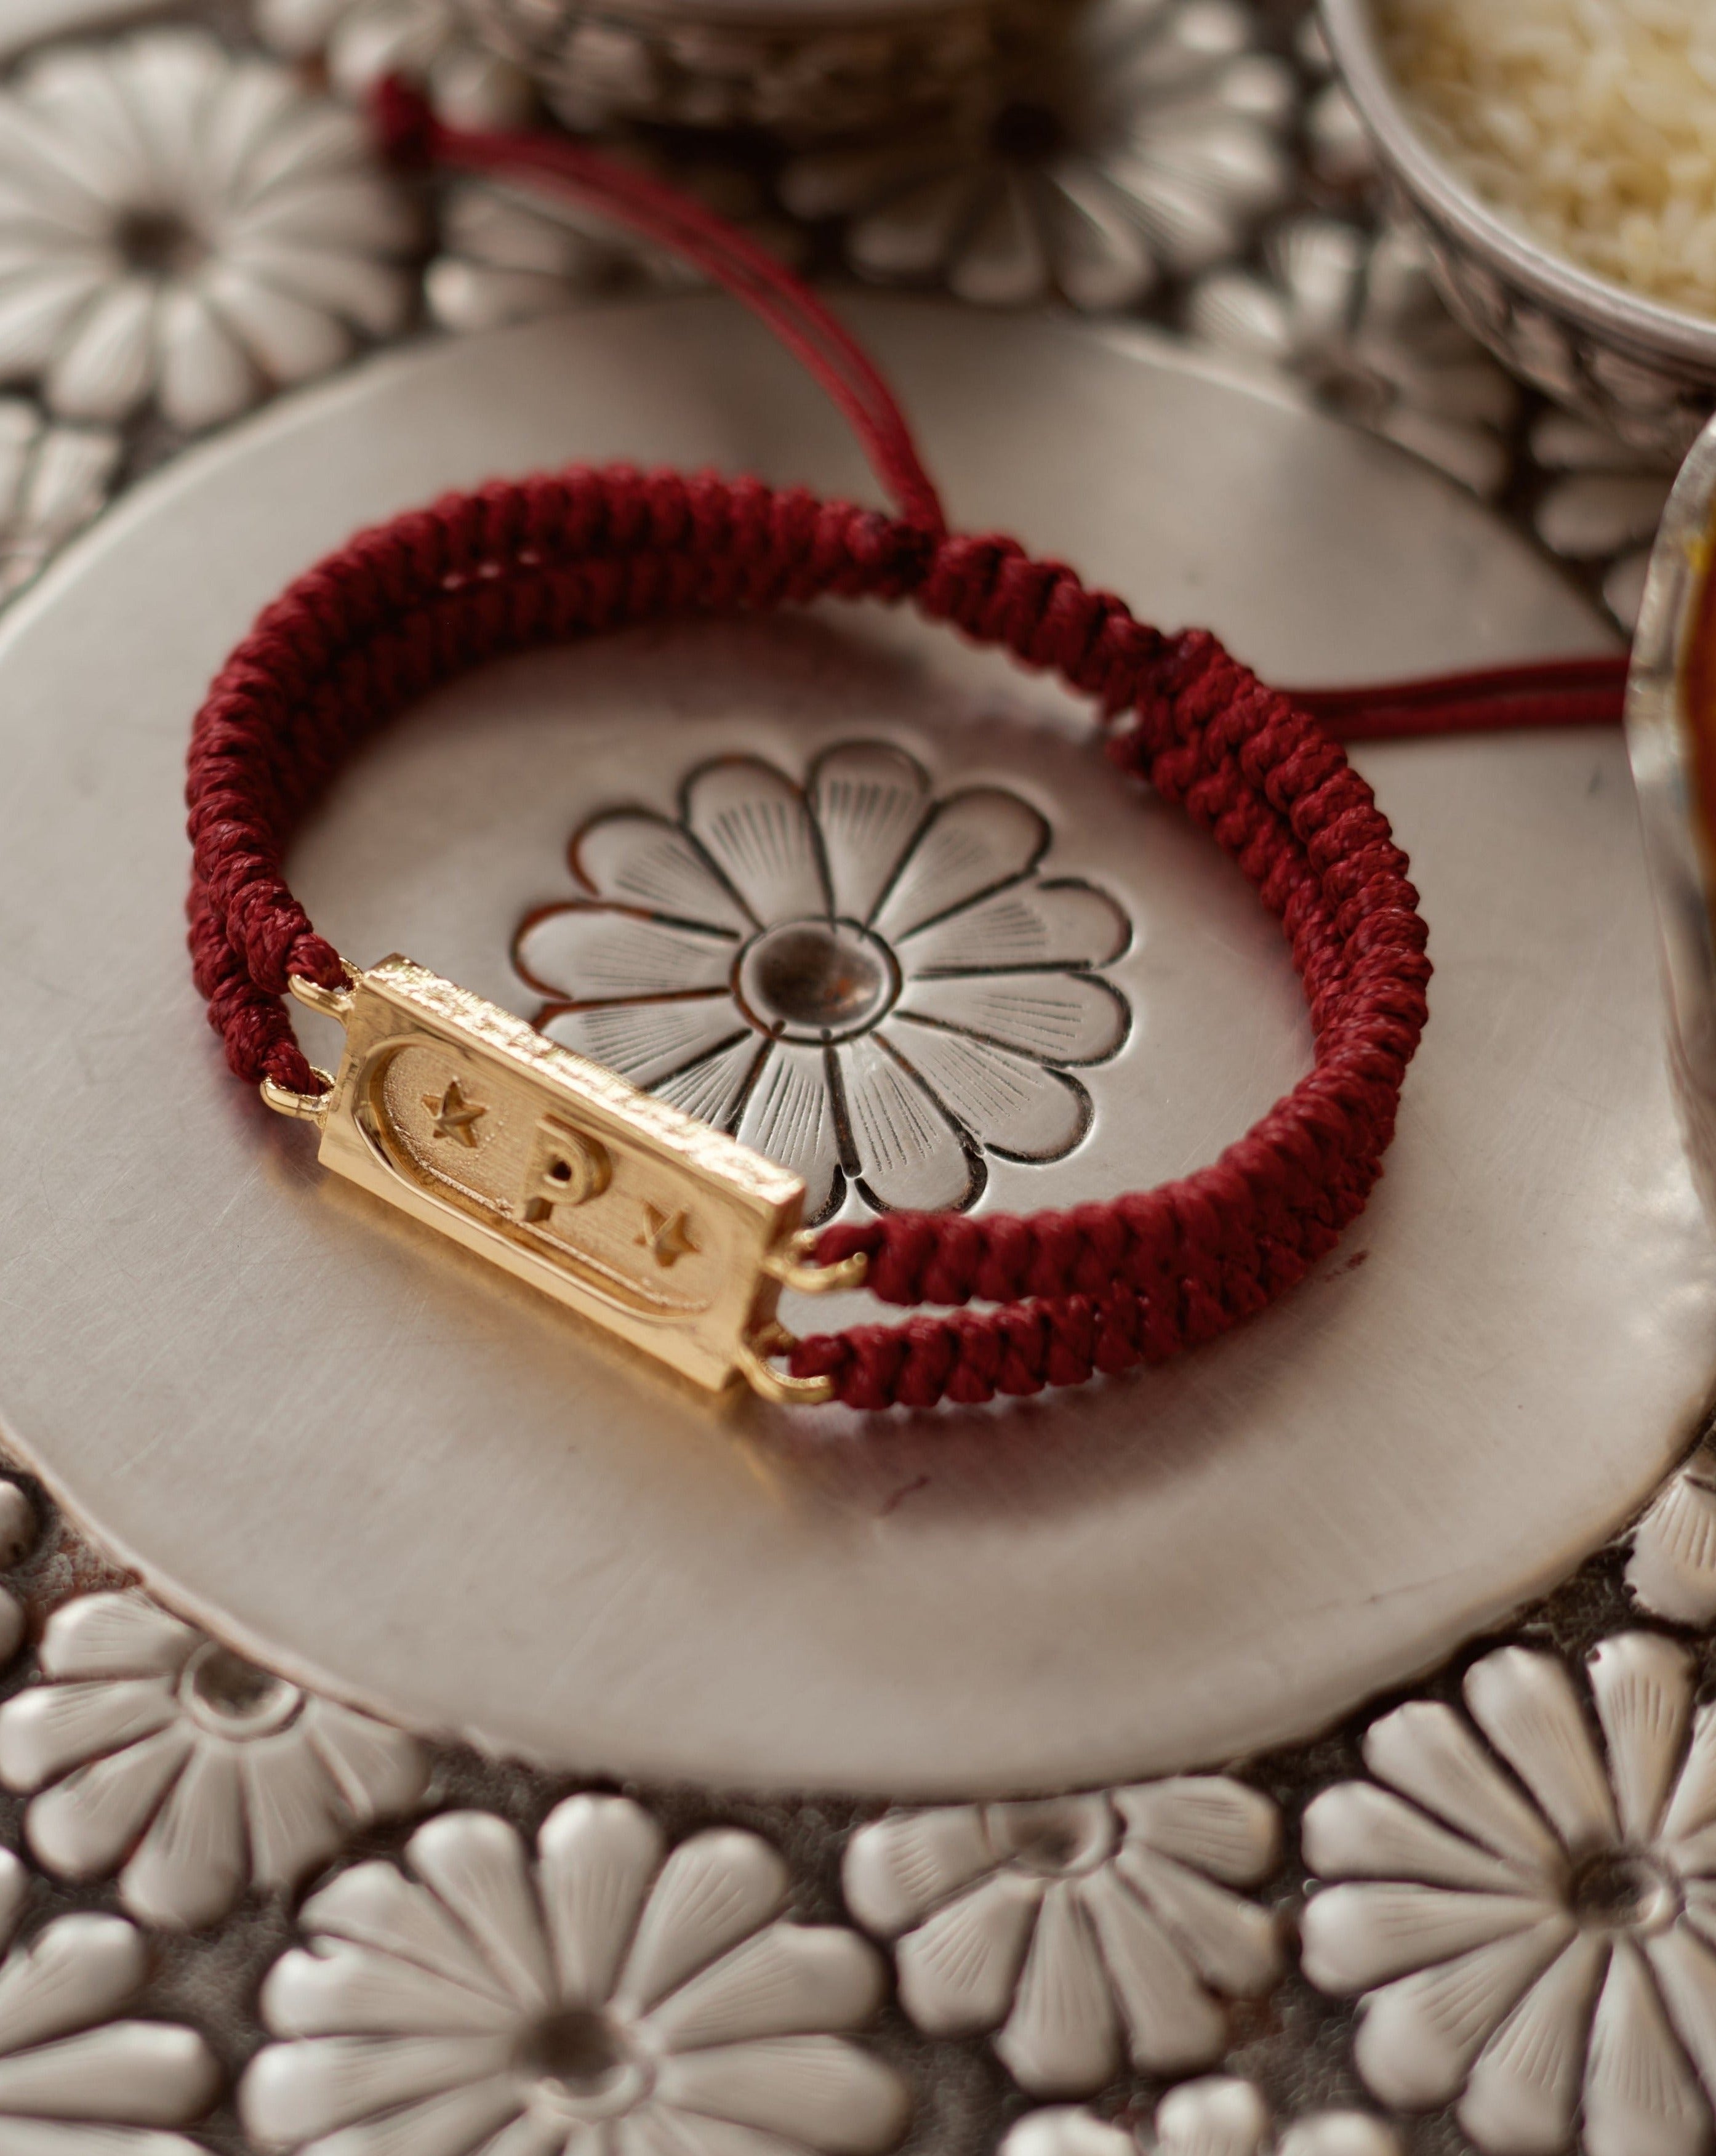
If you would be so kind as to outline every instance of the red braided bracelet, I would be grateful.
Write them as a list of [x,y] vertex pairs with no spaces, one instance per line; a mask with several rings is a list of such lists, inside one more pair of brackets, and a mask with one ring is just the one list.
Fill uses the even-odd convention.
[[[1204,631],[1162,635],[1059,564],[1034,561],[1011,538],[951,536],[885,384],[859,425],[911,516],[904,520],[746,480],[583,468],[448,497],[362,534],[305,575],[267,609],[221,671],[194,725],[187,788],[195,863],[189,904],[196,978],[233,1070],[294,1112],[325,1117],[331,1081],[311,1070],[291,1033],[284,992],[351,1019],[354,978],[290,894],[282,868],[290,837],[355,746],[433,686],[495,656],[651,620],[757,613],[827,597],[902,601],[1094,700],[1114,764],[1179,806],[1236,860],[1283,927],[1306,993],[1316,1043],[1314,1069],[1213,1166],[1155,1190],[1032,1216],[902,1214],[822,1231],[813,1259],[891,1303],[993,1306],[787,1342],[771,1324],[776,1283],[829,1285],[759,1244],[744,1341],[722,1373],[786,1344],[791,1380],[763,1389],[869,1409],[988,1400],[1120,1372],[1211,1339],[1295,1284],[1364,1205],[1393,1132],[1401,1081],[1426,1019],[1427,941],[1403,852],[1338,743],[1285,696],[1263,685]],[[790,1208],[780,1172],[603,1075],[587,1100],[563,1091],[574,1058],[443,985],[383,969],[358,980],[388,1004],[389,1035],[346,1091],[359,1178],[404,1175],[420,1217],[476,1204],[417,1164],[382,1070],[420,1051],[492,1057],[494,1081],[562,1085],[556,1105],[535,1116],[523,1195],[499,1224],[447,1226],[529,1277],[576,1206],[627,1185],[632,1142],[672,1152],[675,1172],[735,1174],[754,1206]],[[851,340],[802,287],[723,228],[721,245],[816,329],[821,374],[846,367]],[[672,1327],[667,1301],[615,1327],[650,1344]]]

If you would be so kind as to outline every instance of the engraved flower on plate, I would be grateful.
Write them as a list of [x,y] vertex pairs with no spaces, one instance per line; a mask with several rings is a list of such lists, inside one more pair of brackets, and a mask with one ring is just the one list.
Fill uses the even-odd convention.
[[256,0],[252,18],[258,33],[272,49],[291,59],[320,58],[334,87],[346,97],[361,98],[387,76],[399,73],[419,82],[438,112],[453,123],[477,128],[512,126],[529,116],[533,96],[527,76],[475,37],[456,0]]
[[873,1949],[847,1929],[791,1921],[789,1874],[779,1854],[755,1834],[723,1828],[697,1833],[669,1851],[657,1822],[630,1799],[585,1794],[562,1802],[543,1822],[532,1856],[513,1826],[486,1812],[444,1814],[417,1830],[399,1866],[378,1860],[342,1871],[308,1901],[300,1919],[310,1943],[278,1961],[263,1987],[262,2018],[278,2041],[259,2053],[244,2076],[240,2108],[251,2139],[266,2148],[306,2148],[341,2156],[852,2156],[891,2148],[907,2122],[907,2092],[891,2068],[843,2035],[869,2020],[884,1997],[884,1972]]
[[42,1679],[0,1705],[0,1784],[32,1796],[24,1820],[28,1845],[49,1871],[71,1880],[118,1874],[120,1902],[142,1920],[166,1928],[197,1928],[225,1915],[248,1888],[286,1888],[336,1851],[361,1825],[411,1807],[426,1784],[426,1758],[415,1740],[370,1717],[307,1692],[248,1663],[131,1590],[87,1595],[63,1604],[48,1621],[38,1655]]
[[1015,64],[1012,80],[985,108],[937,127],[872,144],[807,153],[786,165],[780,186],[786,208],[804,218],[842,218],[847,259],[861,275],[880,280],[944,280],[958,297],[980,304],[1025,305],[1056,291],[1078,308],[1103,311],[1135,305],[1168,272],[1187,275],[1238,252],[1255,218],[1286,201],[1291,184],[1282,141],[1297,96],[1290,65],[1255,49],[1257,20],[1240,0],[1094,0]]
[[894,1941],[900,2002],[914,2023],[933,2036],[996,2031],[993,2047],[1017,2081],[1036,2094],[1077,2095],[1100,2087],[1128,2058],[1140,2070],[1169,2074],[1206,2064],[1222,2054],[1229,2027],[1223,1999],[1267,1994],[1282,1969],[1277,1927],[1272,1912],[1231,1890],[1265,1879],[1278,1861],[1278,1814],[1266,1796],[1226,1776],[1192,1776],[1048,1800],[963,1805],[892,1813],[853,1835],[843,1866],[847,1904],[865,1928]]
[[1465,1715],[1445,1702],[1412,1702],[1371,1724],[1363,1745],[1372,1781],[1339,1784],[1314,1799],[1303,1822],[1307,1864],[1332,1884],[1313,1895],[1303,1918],[1304,1974],[1323,1991],[1365,1996],[1355,2056],[1360,2076],[1384,2103],[1410,2112],[1457,2102],[1460,2126],[1485,2156],[1547,2156],[1571,2143],[1577,2122],[1589,2156],[1698,2156],[1710,2146],[1716,2078],[1716,1706],[1694,1707],[1692,1659],[1663,1636],[1634,1630],[1604,1640],[1586,1666],[1595,1731],[1579,1686],[1557,1656],[1515,1645],[1483,1656],[1464,1676]]
[[1194,336],[1226,352],[1288,369],[1307,382],[1322,402],[1406,448],[1487,498],[1502,490],[1512,465],[1508,435],[1520,402],[1517,386],[1448,313],[1430,280],[1425,249],[1415,234],[1399,226],[1370,234],[1340,218],[1310,212],[1277,227],[1263,244],[1262,270],[1223,268],[1200,280],[1187,299],[1186,325]]
[[1305,2112],[1278,2130],[1265,2098],[1253,2084],[1233,2076],[1213,2076],[1181,2083],[1161,2101],[1149,2127],[1133,2128],[1075,2107],[1052,2107],[1025,2115],[1004,2136],[996,2156],[1403,2156],[1402,2143],[1391,2126],[1373,2114],[1347,2109]]
[[48,410],[64,419],[113,424],[152,404],[172,426],[190,431],[227,420],[272,390],[325,372],[347,358],[359,335],[382,336],[402,326],[410,287],[396,259],[412,242],[413,218],[376,163],[361,116],[305,90],[289,69],[269,60],[233,56],[197,30],[161,28],[107,44],[49,48],[0,91],[0,382],[37,381]]
[[196,2030],[161,2020],[115,2019],[142,1992],[150,1974],[150,1953],[143,1937],[124,1918],[90,1912],[66,1914],[49,1922],[25,1943],[18,1943],[31,1883],[27,1871],[10,1852],[0,1849],[0,1944],[9,1949],[0,1962],[0,2146],[11,2156],[197,2156],[197,2144],[177,2133],[161,2131],[197,2119],[213,2106],[220,2088],[220,2070],[206,2042]]
[[701,766],[684,783],[678,821],[642,809],[609,810],[583,825],[571,844],[572,870],[592,895],[530,915],[514,946],[519,972],[550,1000],[535,1015],[540,1029],[802,1174],[808,1219],[825,1218],[841,1204],[848,1178],[875,1208],[968,1206],[985,1187],[984,1150],[1032,1163],[1063,1157],[1087,1132],[1091,1102],[1072,1069],[1111,1057],[1127,1034],[1129,1006],[1096,972],[1126,947],[1130,928],[1114,900],[1083,881],[1037,875],[1051,837],[1043,815],[1011,791],[981,785],[935,798],[924,769],[896,747],[864,741],[833,747],[816,759],[802,787],[763,760],[735,756]]

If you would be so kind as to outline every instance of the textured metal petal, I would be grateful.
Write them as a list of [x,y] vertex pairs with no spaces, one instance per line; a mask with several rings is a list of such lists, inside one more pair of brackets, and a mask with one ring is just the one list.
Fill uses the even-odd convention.
[[1406,2111],[1430,2110],[1457,2097],[1477,2055],[1530,1986],[1571,1940],[1575,1929],[1569,1920],[1560,1915],[1390,1985],[1368,1999],[1354,2051],[1355,2061],[1366,2086],[1384,2102]]
[[1675,1924],[1659,1935],[1643,1941],[1643,1949],[1673,2028],[1689,2056],[1708,2095],[1716,2086],[1716,1953],[1685,1924]]
[[1677,1772],[1682,1764],[1693,1707],[1693,1671],[1689,1656],[1679,1645],[1653,1634],[1631,1632],[1605,1640],[1589,1659],[1588,1668],[1593,1698],[1606,1748],[1609,1773],[1622,1835],[1633,1843],[1648,1842],[1657,1835]]
[[1301,1917],[1304,1973],[1318,1989],[1343,1995],[1363,1992],[1410,1971],[1442,1964],[1498,1941],[1537,1932],[1545,1922],[1560,1921],[1555,1905],[1544,1897],[1511,1894],[1474,1893],[1401,1881],[1337,1885],[1312,1895]]
[[684,2051],[779,2035],[832,2032],[859,2026],[876,2012],[885,1994],[883,1965],[874,1949],[852,1933],[838,1928],[777,1922],[744,1942],[672,1993],[647,2016],[645,2025],[668,2050]]
[[1258,1883],[1273,1870],[1280,1852],[1281,1826],[1278,1807],[1261,1792],[1227,1776],[1186,1775],[1116,1789],[1111,1798],[1132,1836],[1232,1886]]
[[735,1830],[714,1829],[693,1836],[673,1850],[644,1909],[614,1998],[629,2010],[641,2012],[658,2004],[667,1994],[776,1917],[786,1900],[791,1880],[780,1856],[760,1837]]
[[151,281],[129,277],[110,284],[84,312],[60,346],[44,377],[43,393],[50,408],[63,417],[86,422],[114,423],[122,419],[145,400],[154,386],[156,368],[156,289]]
[[1428,1884],[1493,1892],[1520,1892],[1538,1883],[1532,1873],[1443,1827],[1394,1794],[1370,1783],[1338,1784],[1319,1793],[1304,1812],[1300,1840],[1308,1866],[1323,1877],[1416,1881]]
[[[716,1127],[734,1130],[747,1091],[756,1081],[761,1064],[775,1052],[748,1032],[729,1046],[657,1084],[653,1089],[664,1100]],[[827,1164],[831,1176],[838,1154],[831,1120]],[[820,1204],[827,1204],[827,1192]]]
[[1135,306],[1147,295],[1158,280],[1158,264],[1146,239],[1094,162],[1068,157],[1048,172],[1037,204],[1056,282],[1065,297],[1079,310],[1097,314]]
[[252,2061],[241,2084],[238,2109],[248,2133],[266,2147],[295,2147],[377,2113],[504,2073],[513,2086],[511,2041],[492,2036],[331,2036],[268,2046]]
[[44,1791],[29,1807],[25,1830],[31,1850],[51,1873],[73,1879],[99,1876],[115,1868],[136,1845],[190,1756],[196,1738],[191,1727],[181,1717],[107,1758],[96,1759]]
[[666,1080],[739,1041],[747,1045],[749,1060],[754,1060],[760,1044],[730,996],[721,993],[712,996],[650,1003],[619,1003],[576,1009],[549,1009],[536,1019],[540,1030],[553,1040],[612,1070],[642,1088],[658,1089]]
[[51,1615],[44,1630],[38,1660],[44,1676],[56,1680],[176,1676],[202,1641],[202,1635],[167,1614],[140,1593],[122,1590],[81,1597],[64,1604]]
[[156,396],[162,413],[171,424],[187,432],[198,431],[235,416],[257,398],[262,387],[255,367],[237,339],[218,318],[200,293],[191,290],[169,290],[161,297],[159,315],[160,377]]
[[10,2055],[97,2023],[130,2003],[141,1989],[150,1972],[148,1948],[134,1927],[115,1917],[80,1912],[54,1921],[27,1948],[10,1955],[0,1969],[0,2053]]
[[[752,1081],[735,1132],[741,1142],[799,1175],[806,1184],[805,1215],[807,1221],[817,1220],[832,1210],[844,1187],[841,1173],[840,1142],[828,1073],[828,1052],[817,1047],[780,1043],[769,1046],[766,1060]],[[735,1049],[731,1069],[716,1075],[730,1081],[745,1055]]]
[[1058,1160],[1071,1151],[1087,1133],[1092,1116],[1089,1095],[1076,1080],[987,1042],[903,1016],[884,1029],[884,1038],[961,1125],[987,1147],[1005,1157],[1035,1162]]
[[904,937],[896,953],[904,973],[912,978],[931,973],[971,970],[986,972],[1030,967],[1094,967],[1105,965],[1124,952],[1131,939],[1131,927],[1120,906],[1105,893],[1077,880],[1017,882]]
[[0,2059],[0,2115],[25,2114],[44,2118],[177,2126],[200,2117],[213,2104],[220,2086],[220,2069],[202,2036],[192,2030],[159,2021],[114,2022]]
[[9,1789],[35,1790],[79,1763],[118,1751],[166,1727],[180,1712],[166,1678],[139,1677],[111,1681],[40,1686],[22,1691],[0,1708],[0,1779]]
[[246,1743],[239,1753],[252,1879],[260,1887],[288,1888],[339,1850],[351,1828],[336,1784],[300,1725]]
[[1560,1660],[1527,1649],[1509,1646],[1484,1657],[1468,1670],[1462,1686],[1468,1706],[1486,1737],[1529,1788],[1567,1847],[1575,1851],[1613,1842],[1617,1825],[1611,1790],[1587,1719],[1570,1675]]
[[642,810],[618,810],[595,818],[576,834],[569,852],[573,871],[596,895],[698,925],[746,935],[752,925],[732,889],[719,877],[694,839],[680,825]]
[[1050,832],[1040,814],[1017,796],[997,788],[981,788],[951,796],[941,804],[909,856],[875,919],[878,932],[894,942],[1019,877],[1033,867],[1048,847]]
[[884,1937],[893,1937],[914,1925],[935,1906],[995,1866],[996,1856],[979,1806],[959,1805],[892,1813],[857,1830],[848,1844],[843,1866],[843,1887],[848,1907],[860,1922]]
[[853,742],[842,745],[819,756],[812,767],[806,789],[822,839],[833,910],[838,916],[868,923],[924,821],[929,802],[928,776],[914,759],[886,742]]
[[470,1937],[426,1887],[407,1880],[392,1863],[374,1861],[346,1869],[307,1901],[300,1917],[305,1932],[349,1941],[415,1964],[496,2001],[515,2007],[515,2000],[498,1974],[477,1950]]
[[1120,2032],[1112,1987],[1099,1948],[1094,1928],[1074,1885],[1061,1881],[1048,1887],[1027,1953],[1012,2012],[994,2044],[997,2055],[1022,2086],[1037,2094],[1081,2094],[1099,2087],[1111,2077],[1121,2061]]
[[886,1209],[936,1209],[958,1208],[971,1201],[981,1188],[984,1173],[957,1131],[917,1079],[872,1034],[844,1044],[837,1053],[837,1065],[857,1182],[873,1203]]
[[827,2156],[876,2156],[898,2139],[909,2112],[909,2097],[904,2084],[884,2062],[836,2036],[796,2035],[674,2054],[663,2062],[657,2086],[663,2102],[776,2134]]
[[1453,1710],[1439,1702],[1414,1702],[1370,1724],[1362,1749],[1370,1771],[1465,1835],[1544,1880],[1558,1879],[1565,1865],[1564,1854],[1544,1822],[1477,1741],[1468,1726]]
[[1588,2156],[1635,2156],[1647,2148],[1655,2156],[1697,2156],[1709,2145],[1710,2109],[1665,2014],[1660,1996],[1637,1948],[1624,1938],[1616,1941],[1592,2023],[1583,2095],[1583,2143]]
[[305,1700],[299,1724],[325,1763],[352,1817],[361,1825],[407,1810],[422,1795],[428,1779],[428,1764],[423,1748],[416,1739],[392,1726],[312,1694]]
[[558,1997],[569,2004],[594,2005],[606,2000],[613,1988],[652,1882],[663,1860],[666,1846],[660,1828],[647,1812],[628,1799],[580,1794],[562,1803],[548,1816],[539,1834],[539,1886],[554,1954]]
[[959,1894],[899,1942],[895,1956],[901,2002],[914,2024],[931,2035],[958,2035],[998,2026],[1007,2013],[1045,1889],[1043,1882],[1009,1868]]
[[244,1890],[248,1869],[238,1759],[232,1748],[204,1740],[197,1745],[119,1881],[124,1907],[146,1922],[164,1929],[195,1929],[213,1922],[231,1908]]
[[[382,2114],[357,2121],[315,2145],[317,2156],[469,2156],[486,2135],[517,2117],[520,2100],[520,2081],[515,2071],[496,2072]],[[568,2146],[563,2122],[556,2152]]]
[[1227,2017],[1202,1985],[1192,1965],[1164,1927],[1111,1867],[1104,1867],[1081,1882],[1078,1891],[1099,1938],[1104,1960],[1125,2023],[1129,2057],[1142,2071],[1173,2074],[1206,2065],[1219,2056],[1227,2036]]
[[637,911],[593,901],[571,902],[538,912],[527,921],[516,941],[514,962],[525,978],[545,994],[571,1002],[631,1002],[652,997],[715,992],[726,988],[738,946],[729,934],[658,921]]
[[1244,1899],[1139,1841],[1124,1846],[1116,1860],[1116,1870],[1160,1919],[1208,1986],[1233,1997],[1255,1997],[1268,1992],[1280,1973],[1283,1953],[1273,1913]]
[[927,278],[942,267],[974,213],[978,182],[971,172],[956,169],[922,181],[899,192],[852,222],[846,241],[853,264],[860,272],[880,278]]
[[333,370],[350,355],[354,343],[351,331],[338,315],[274,288],[249,269],[226,264],[213,264],[201,283],[206,298],[238,337],[264,376],[277,387],[293,384]]
[[467,1930],[509,1993],[525,2008],[545,2009],[557,1995],[546,1937],[522,1841],[510,1825],[490,1813],[464,1811],[433,1818],[414,1833],[406,1851],[412,1868]]
[[1264,2156],[1272,2141],[1270,2113],[1258,2090],[1250,2083],[1231,2076],[1212,2076],[1184,2084],[1170,2092],[1157,2109],[1155,2122],[1158,2156]]
[[1479,2149],[1508,2156],[1513,2152],[1561,2148],[1570,2140],[1578,2105],[1591,2013],[1608,1959],[1608,1942],[1600,1935],[1586,1933],[1575,1939],[1534,1984],[1485,2046],[1471,2073],[1457,2116]]
[[952,250],[948,282],[955,296],[976,305],[1023,306],[1048,295],[1053,281],[1047,245],[1032,189],[1021,173],[999,168]]
[[827,904],[815,832],[806,802],[799,788],[773,767],[755,758],[740,757],[708,765],[692,775],[683,791],[685,824],[759,927],[824,913]]
[[985,1039],[1044,1064],[1081,1065],[1104,1060],[1115,1053],[1125,1038],[1131,1013],[1124,998],[1107,982],[1076,973],[1047,971],[1032,973],[950,976],[914,980],[903,995],[899,1009],[902,1017],[919,1017]]
[[290,1949],[270,1969],[263,1988],[261,2007],[264,2023],[274,2034],[297,2037],[367,2034],[469,2035],[516,2033],[520,2016],[515,2005],[474,1990],[444,1974],[398,1956],[324,1939],[314,1952]]

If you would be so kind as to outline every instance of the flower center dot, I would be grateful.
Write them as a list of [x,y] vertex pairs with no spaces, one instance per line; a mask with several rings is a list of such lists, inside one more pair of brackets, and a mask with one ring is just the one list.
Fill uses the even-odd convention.
[[1667,1928],[1680,1915],[1682,1899],[1678,1885],[1667,1870],[1648,1855],[1628,1851],[1603,1851],[1586,1859],[1575,1868],[1571,1885],[1572,1912],[1588,1929],[1653,1935]]
[[182,218],[168,211],[138,210],[124,215],[114,236],[117,251],[129,268],[145,275],[163,278],[181,277],[194,270],[206,259],[207,249]]
[[627,2033],[610,2015],[595,2009],[566,2006],[539,2020],[524,2039],[517,2056],[520,2070],[535,2083],[556,2112],[586,2121],[616,2117],[635,2106],[649,2092],[651,2071]]
[[801,920],[768,929],[746,946],[739,963],[735,986],[740,1004],[759,1029],[788,1040],[827,1041],[843,1039],[865,1029],[886,1011],[896,991],[897,975],[889,953],[879,940],[853,922]]
[[194,1719],[210,1732],[229,1737],[257,1736],[274,1732],[294,1719],[303,1701],[298,1688],[212,1641],[197,1649],[186,1666],[178,1686],[182,1701]]

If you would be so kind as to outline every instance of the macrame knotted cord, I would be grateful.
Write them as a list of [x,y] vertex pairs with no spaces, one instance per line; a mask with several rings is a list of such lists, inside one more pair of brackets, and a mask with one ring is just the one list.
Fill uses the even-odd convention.
[[[1296,1284],[1365,1204],[1394,1130],[1401,1081],[1426,1019],[1427,942],[1404,854],[1338,743],[1288,696],[1265,687],[1205,631],[1165,636],[1058,562],[1034,561],[1010,537],[950,535],[900,408],[873,362],[816,295],[748,239],[674,192],[557,138],[460,135],[434,121],[419,100],[390,85],[379,102],[381,127],[395,151],[561,184],[699,264],[757,312],[836,398],[902,513],[897,517],[745,479],[586,467],[455,495],[361,534],[300,579],[266,610],[219,674],[194,726],[187,783],[194,868],[188,908],[195,975],[235,1073],[305,1094],[321,1089],[295,1039],[283,998],[289,976],[340,988],[342,963],[289,891],[283,865],[291,836],[356,745],[434,686],[497,656],[646,622],[766,612],[827,597],[904,603],[1094,700],[1114,766],[1179,807],[1236,861],[1282,924],[1309,1002],[1316,1052],[1311,1072],[1212,1166],[1155,1190],[1032,1216],[899,1214],[822,1233],[817,1262],[867,1254],[867,1286],[885,1302],[986,1306],[805,1339],[791,1351],[792,1375],[828,1378],[835,1398],[858,1409],[981,1401],[1120,1372],[1209,1340]],[[1416,731],[1459,694],[1445,682],[1426,701],[1401,691],[1400,730]],[[1497,675],[1483,692],[1514,706],[1546,692],[1538,669],[1527,684]]]

